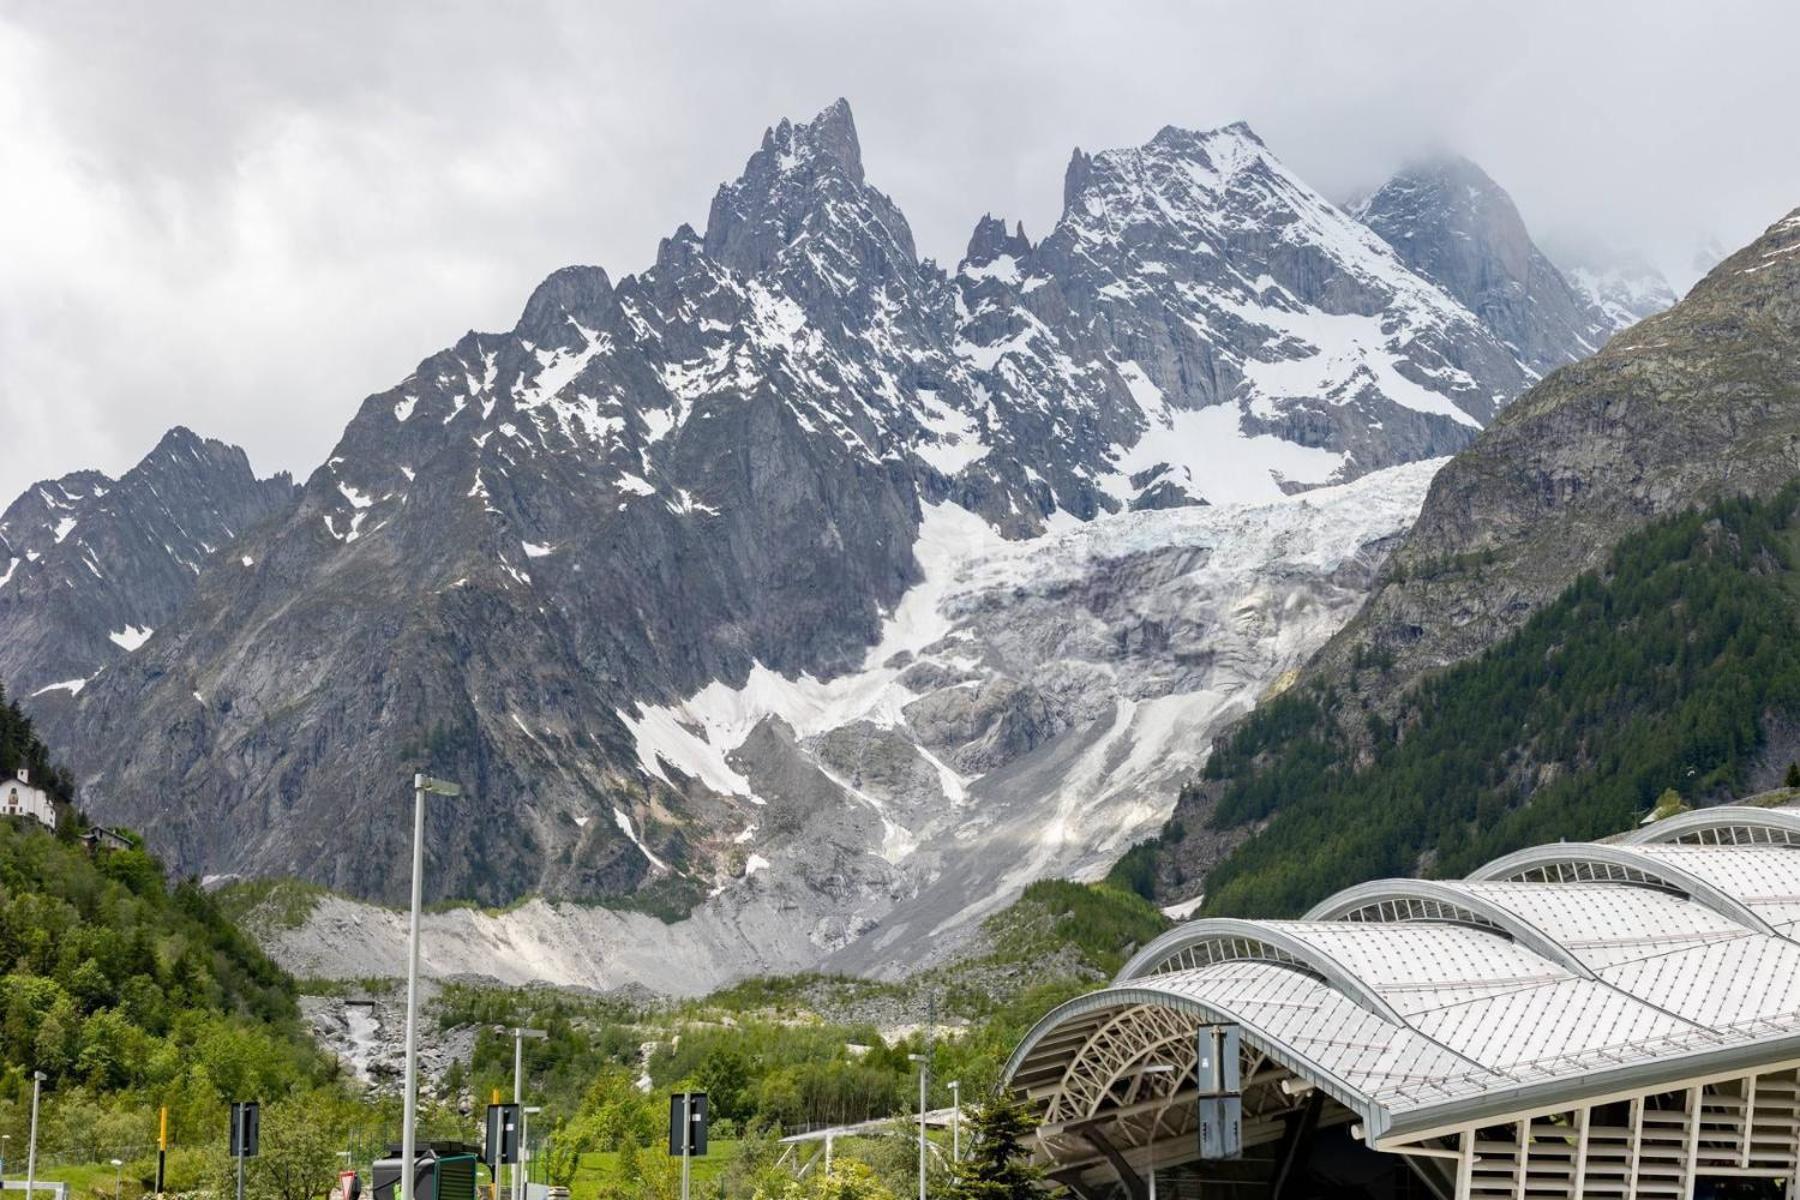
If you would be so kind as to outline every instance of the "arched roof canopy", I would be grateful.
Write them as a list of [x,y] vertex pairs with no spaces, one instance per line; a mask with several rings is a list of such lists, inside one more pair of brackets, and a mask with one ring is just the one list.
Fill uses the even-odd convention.
[[1310,921],[1342,920],[1355,921],[1443,921],[1467,925],[1501,934],[1578,976],[1593,979],[1596,975],[1580,958],[1552,936],[1513,911],[1480,894],[1453,883],[1414,879],[1390,879],[1369,882],[1338,892],[1310,910],[1303,919]]
[[[1308,1013],[1318,1028],[1308,1035],[1350,1067],[1357,1077],[1349,1079],[1294,1038],[1283,1037],[1254,1002],[1242,1008],[1219,998],[1232,990],[1211,993],[1187,971],[1177,976],[1149,978],[1133,985],[1113,987],[1070,1000],[1045,1015],[1016,1046],[1001,1076],[1014,1088],[1048,1097],[1047,1113],[1065,1121],[1103,1114],[1111,1082],[1167,1046],[1167,1030],[1159,1026],[1134,1039],[1120,1031],[1148,1015],[1173,1013],[1186,1017],[1188,1037],[1205,1024],[1237,1025],[1244,1044],[1364,1118],[1374,1130],[1385,1129],[1392,1117],[1375,1095],[1387,1077],[1409,1081],[1423,1053],[1434,1068],[1466,1073],[1477,1068],[1403,1026],[1391,1027],[1382,1019],[1362,1011],[1324,984],[1290,972],[1296,991],[1282,1003],[1281,1014],[1299,1035],[1310,1027],[1297,1014]],[[1359,1052],[1346,1052],[1344,1043],[1318,1039],[1320,1029],[1348,1029],[1363,1040]],[[1212,970],[1282,972],[1271,963],[1238,963]],[[1194,1046],[1184,1042],[1185,1068],[1191,1071]]]
[[1469,874],[1470,881],[1509,881],[1557,883],[1594,882],[1653,888],[1686,896],[1756,932],[1779,937],[1775,929],[1744,902],[1674,862],[1629,847],[1588,843],[1561,843],[1525,849],[1499,858]]
[[1114,978],[1115,985],[1125,985],[1169,970],[1193,968],[1228,961],[1253,961],[1274,962],[1322,980],[1366,1010],[1397,1025],[1405,1025],[1404,1019],[1381,995],[1341,963],[1312,944],[1269,923],[1223,918],[1208,918],[1187,923],[1154,939],[1129,960]]
[[1627,844],[1775,845],[1800,847],[1800,810],[1739,805],[1723,805],[1679,814],[1634,830],[1622,840]]

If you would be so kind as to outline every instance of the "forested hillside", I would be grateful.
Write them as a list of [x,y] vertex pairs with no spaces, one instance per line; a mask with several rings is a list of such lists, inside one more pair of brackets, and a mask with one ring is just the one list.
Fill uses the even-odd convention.
[[156,1109],[168,1105],[172,1142],[183,1150],[182,1170],[200,1170],[199,1148],[218,1141],[225,1127],[224,1105],[251,1096],[274,1101],[328,1080],[331,1063],[309,1042],[298,1018],[293,982],[229,921],[195,882],[167,883],[162,864],[141,848],[88,850],[76,837],[86,822],[69,806],[70,785],[17,707],[0,705],[0,769],[25,765],[52,790],[65,810],[57,834],[26,818],[0,819],[0,1128],[16,1151],[25,1144],[32,1071],[46,1073],[40,1164],[53,1173],[58,1164],[147,1155],[155,1136]]
[[20,767],[27,769],[34,784],[45,789],[59,805],[67,805],[73,795],[73,784],[66,770],[55,764],[32,724],[15,702],[8,699],[4,686],[0,684],[0,778],[11,778]]
[[[1269,823],[1206,877],[1206,913],[1268,916],[1297,913],[1335,889],[1369,878],[1418,872],[1446,876],[1464,873],[1491,857],[1526,844],[1602,836],[1629,827],[1671,789],[1690,804],[1717,802],[1783,776],[1800,718],[1800,529],[1794,521],[1800,486],[1791,485],[1766,501],[1738,499],[1662,520],[1619,542],[1602,570],[1584,574],[1515,633],[1480,656],[1407,689],[1389,718],[1369,698],[1394,665],[1386,654],[1362,653],[1338,683],[1315,682],[1265,705],[1216,748],[1200,784],[1217,796],[1211,825],[1221,833]],[[1142,884],[1155,847],[1143,847],[1122,863],[1115,877]]]

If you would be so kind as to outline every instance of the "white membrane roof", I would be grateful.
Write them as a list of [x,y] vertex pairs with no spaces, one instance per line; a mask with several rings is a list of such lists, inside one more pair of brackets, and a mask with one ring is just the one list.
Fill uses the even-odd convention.
[[[1365,1117],[1373,1140],[1553,1104],[1703,1073],[1800,1058],[1800,845],[1769,840],[1767,810],[1751,810],[1742,836],[1733,841],[1731,809],[1715,809],[1666,842],[1640,837],[1625,845],[1558,844],[1505,856],[1463,881],[1390,880],[1361,885],[1328,899],[1300,921],[1195,920],[1145,946],[1106,989],[1051,1012],[1015,1051],[1007,1076],[1069,1120],[1098,1114],[1107,1093],[1089,1083],[1074,1103],[1073,1080],[1091,1077],[1099,1043],[1119,1058],[1118,1015],[1143,1006],[1176,1010],[1195,1020],[1238,1024],[1246,1042]],[[1139,1063],[1172,1050],[1164,1043],[1145,1046]]]

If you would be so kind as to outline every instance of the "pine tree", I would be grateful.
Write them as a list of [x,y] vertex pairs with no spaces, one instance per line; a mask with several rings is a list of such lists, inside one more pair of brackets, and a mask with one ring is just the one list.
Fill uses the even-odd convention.
[[1800,762],[1791,761],[1786,771],[1784,779],[1784,787],[1791,788],[1800,788]]
[[971,1143],[967,1157],[956,1164],[954,1181],[948,1190],[945,1200],[1034,1200],[1047,1194],[1041,1170],[1031,1163],[1026,1143],[1035,1125],[1029,1110],[1021,1101],[1003,1091],[971,1112]]

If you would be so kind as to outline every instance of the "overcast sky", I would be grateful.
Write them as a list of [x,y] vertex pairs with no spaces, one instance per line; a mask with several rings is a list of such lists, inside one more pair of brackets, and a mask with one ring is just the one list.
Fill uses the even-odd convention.
[[1372,185],[1406,157],[1446,146],[1474,158],[1511,191],[1541,241],[1596,241],[1652,256],[1684,287],[1699,246],[1736,247],[1800,203],[1800,7],[1791,3],[1240,3],[733,2],[381,4],[0,3],[0,453],[28,459],[21,473],[49,477],[84,466],[122,472],[175,422],[247,446],[258,469],[311,472],[365,394],[387,388],[466,329],[509,329],[532,285],[559,265],[596,262],[617,277],[648,265],[658,239],[683,221],[702,227],[710,198],[780,116],[808,117],[841,94],[852,101],[870,181],[894,197],[913,224],[921,252],[953,264],[983,211],[1023,219],[1034,237],[1055,222],[1069,151],[1141,143],[1165,123],[1205,128],[1244,118],[1302,175],[1335,198]]

